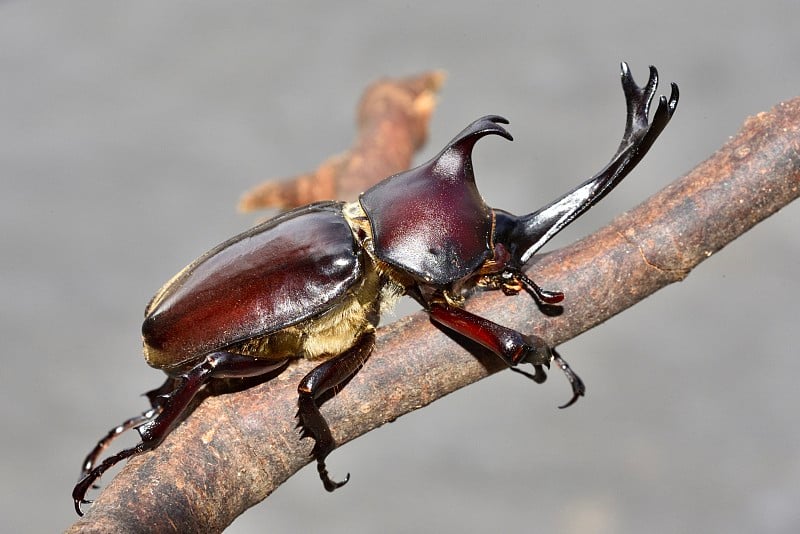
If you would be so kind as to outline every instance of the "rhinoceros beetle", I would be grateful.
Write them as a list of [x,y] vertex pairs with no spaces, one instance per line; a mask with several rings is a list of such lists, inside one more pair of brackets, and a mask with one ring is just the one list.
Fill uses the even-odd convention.
[[[333,481],[328,474],[325,459],[336,446],[318,405],[319,398],[354,375],[372,352],[381,309],[401,295],[408,294],[427,310],[433,323],[477,342],[499,356],[512,369],[525,362],[533,365],[534,373],[522,372],[540,384],[547,378],[544,369],[554,362],[565,372],[573,391],[569,406],[586,392],[581,380],[546,340],[518,332],[467,312],[461,303],[472,289],[501,290],[510,296],[526,290],[543,306],[561,303],[565,294],[540,288],[522,271],[533,255],[557,233],[612,190],[642,158],[671,119],[678,102],[678,88],[673,82],[670,97],[661,96],[651,122],[649,108],[657,88],[658,74],[653,66],[645,87],[636,85],[626,63],[621,64],[621,81],[628,109],[624,135],[614,158],[592,178],[538,211],[520,216],[486,206],[476,186],[470,154],[477,140],[492,133],[511,140],[501,116],[485,116],[470,124],[427,163],[383,180],[362,194],[356,202],[320,202],[283,213],[215,247],[178,273],[158,291],[146,308],[142,330],[145,360],[169,376],[161,387],[148,393],[151,409],[111,430],[87,456],[72,496],[79,515],[87,492],[104,472],[122,460],[157,447],[185,415],[195,395],[213,380],[259,376],[275,371],[291,359],[302,357],[321,361],[298,385],[298,424],[304,437],[314,438],[313,454],[324,488],[331,492],[349,480]],[[142,441],[98,463],[100,456],[114,438],[130,428],[137,428]]]

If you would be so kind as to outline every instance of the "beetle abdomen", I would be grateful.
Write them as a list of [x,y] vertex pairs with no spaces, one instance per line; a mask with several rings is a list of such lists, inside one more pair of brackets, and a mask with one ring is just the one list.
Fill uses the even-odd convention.
[[150,365],[160,368],[172,368],[211,352],[254,338],[261,337],[291,326],[336,307],[352,286],[361,278],[363,270],[361,254],[356,248],[350,228],[341,213],[341,202],[324,202],[293,210],[253,228],[221,244],[205,254],[178,274],[160,290],[147,307],[142,329],[146,359]]

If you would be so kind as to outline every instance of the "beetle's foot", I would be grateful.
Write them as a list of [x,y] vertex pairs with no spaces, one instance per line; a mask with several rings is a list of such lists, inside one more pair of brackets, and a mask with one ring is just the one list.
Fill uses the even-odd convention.
[[317,468],[320,478],[323,483],[324,487],[328,492],[332,492],[339,488],[343,486],[349,481],[350,477],[350,473],[347,473],[345,479],[339,482],[333,481],[330,477],[327,470],[326,465],[324,460],[317,460]]
[[557,353],[555,349],[552,349],[552,358],[558,365],[565,374],[571,385],[573,393],[573,397],[565,404],[558,407],[562,409],[569,407],[577,401],[580,396],[585,396],[586,389],[585,385],[578,375],[574,372],[564,359]]
[[313,398],[309,395],[301,395],[298,402],[299,406],[297,427],[300,431],[301,438],[313,438],[315,443],[311,451],[311,456],[316,459],[318,474],[326,490],[332,492],[347,483],[350,478],[349,472],[343,481],[338,482],[331,479],[328,473],[325,461],[327,457],[336,447],[328,425],[320,413]]
[[555,362],[564,373],[571,385],[573,397],[565,404],[558,407],[563,409],[570,406],[576,402],[580,396],[585,396],[586,388],[583,382],[556,350],[548,346],[544,340],[536,336],[522,336],[525,341],[524,354],[516,363],[531,363],[534,367],[535,373],[530,373],[515,367],[511,367],[512,370],[525,376],[538,383],[543,383],[547,377],[544,367],[550,368],[550,361]]
[[86,504],[91,504],[93,501],[86,499],[86,493],[92,488],[97,487],[95,482],[99,480],[106,471],[121,461],[144,451],[146,446],[142,443],[129,449],[124,449],[115,455],[108,458],[95,467],[81,478],[73,489],[72,495],[76,511],[79,516],[84,516],[80,506]]
[[523,375],[537,383],[540,384],[545,382],[547,378],[547,375],[542,366],[543,365],[534,365],[535,372],[531,373],[516,367],[510,367],[511,370],[518,373]]
[[297,422],[296,427],[300,432],[301,439],[310,438],[314,440],[314,446],[309,455],[317,460],[317,470],[324,487],[328,492],[332,492],[346,484],[350,478],[349,472],[343,481],[338,482],[331,479],[327,470],[325,460],[333,448],[332,443],[326,443],[324,439],[319,439],[315,433],[303,422],[302,410],[297,413]]
[[539,286],[523,273],[516,273],[516,275],[526,288],[540,303],[547,304],[558,304],[564,300],[564,293],[559,291],[551,291],[543,289]]
[[94,482],[99,479],[99,476],[93,476],[93,469],[92,472],[88,473],[83,477],[79,481],[74,488],[72,495],[76,512],[79,516],[83,516],[82,505],[92,504],[94,501],[86,499],[86,494],[89,490],[98,488],[98,485]]
[[[153,408],[138,416],[129,419],[109,431],[106,436],[100,440],[93,450],[88,454],[82,465],[80,477],[83,477],[93,470],[99,458],[108,447],[112,441],[120,435],[128,430],[139,426],[153,419],[160,412],[160,408],[158,409]],[[93,484],[91,489],[96,489],[100,486]]]
[[[84,515],[82,511],[82,505],[88,505],[93,503],[93,501],[82,498],[80,499],[75,499],[74,503],[76,512],[77,514],[78,515],[82,517]],[[95,487],[97,486],[93,486],[91,487]]]
[[350,480],[350,475],[348,472],[344,480],[338,482],[331,479],[327,469],[325,460],[333,447],[327,446],[322,440],[317,439],[316,435],[303,424],[301,419],[298,413],[298,422],[296,426],[300,431],[301,439],[308,438],[314,439],[315,443],[310,453],[310,457],[315,458],[317,463],[317,470],[324,487],[328,492],[332,492],[337,489],[345,485]]

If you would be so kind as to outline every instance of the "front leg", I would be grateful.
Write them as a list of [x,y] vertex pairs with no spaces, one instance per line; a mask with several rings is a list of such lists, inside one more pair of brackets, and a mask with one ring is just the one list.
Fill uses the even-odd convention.
[[[544,382],[546,376],[543,366],[549,366],[551,361],[555,361],[570,381],[573,393],[571,400],[559,408],[565,408],[577,401],[578,397],[585,395],[585,385],[558,353],[539,337],[525,335],[459,308],[441,303],[435,303],[430,306],[429,313],[433,321],[480,344],[499,356],[513,370],[524,374],[538,383]],[[532,363],[536,372],[531,375],[514,367],[522,363]]]

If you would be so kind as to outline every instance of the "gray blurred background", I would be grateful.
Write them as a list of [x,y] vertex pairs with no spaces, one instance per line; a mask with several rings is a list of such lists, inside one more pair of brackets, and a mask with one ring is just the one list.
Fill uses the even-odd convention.
[[[659,66],[663,83],[679,81],[682,97],[676,118],[634,175],[555,243],[563,245],[597,228],[689,170],[721,145],[751,115],[800,94],[800,2],[567,2],[544,0],[512,3],[416,2],[315,4],[303,2],[1,2],[0,9],[0,330],[3,358],[0,416],[0,521],[5,532],[50,532],[64,529],[75,519],[70,494],[82,457],[106,429],[145,408],[140,393],[160,383],[161,375],[141,360],[139,328],[144,305],[159,286],[192,258],[255,221],[234,211],[240,193],[264,179],[305,171],[350,144],[356,100],[367,83],[382,75],[407,75],[434,67],[449,73],[421,162],[470,121],[488,112],[508,116],[515,143],[488,140],[478,147],[475,163],[479,184],[489,204],[517,212],[531,211],[603,166],[616,148],[624,123],[624,103],[618,80],[618,61],[628,60],[638,81],[644,81],[649,63]],[[557,374],[542,387],[506,371],[396,421],[334,452],[328,463],[335,477],[351,471],[351,484],[331,496],[323,491],[313,467],[307,468],[232,525],[229,532],[665,532],[797,532],[800,528],[800,440],[794,388],[800,365],[792,339],[797,321],[800,204],[774,216],[699,267],[691,276],[561,348],[588,385],[588,397],[564,412],[555,408],[569,396],[566,382]]]

